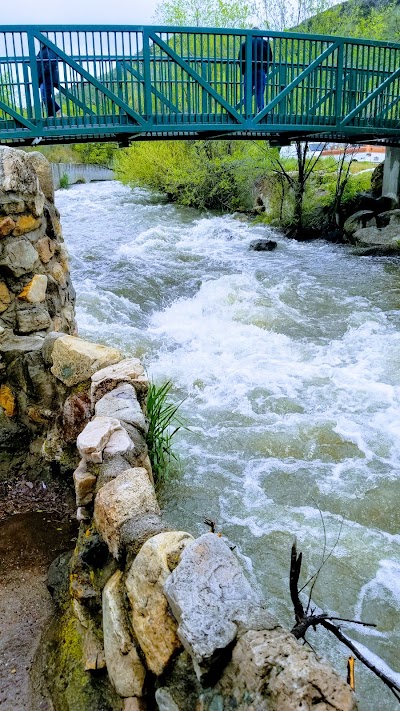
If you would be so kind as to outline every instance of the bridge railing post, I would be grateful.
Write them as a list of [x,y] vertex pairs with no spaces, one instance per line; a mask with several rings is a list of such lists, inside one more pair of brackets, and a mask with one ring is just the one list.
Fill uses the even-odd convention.
[[144,87],[144,102],[145,116],[148,120],[152,115],[152,104],[151,81],[150,52],[150,41],[149,32],[144,28],[143,35],[143,65]]
[[34,34],[28,29],[27,33],[29,54],[30,66],[32,81],[32,89],[34,109],[34,115],[36,126],[38,130],[37,135],[41,135],[43,125],[41,101],[40,97],[38,76]]
[[344,45],[343,41],[340,41],[337,53],[336,81],[336,94],[335,101],[336,125],[340,124],[342,112],[343,104],[343,86],[344,64]]
[[246,58],[244,82],[244,98],[245,114],[247,118],[251,117],[252,113],[252,44],[252,36],[249,32],[246,37],[246,46],[245,48],[246,52],[245,54]]

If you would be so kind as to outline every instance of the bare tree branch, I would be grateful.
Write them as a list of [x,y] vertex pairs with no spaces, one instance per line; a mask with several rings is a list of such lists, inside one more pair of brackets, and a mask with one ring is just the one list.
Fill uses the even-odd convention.
[[[301,571],[302,557],[302,553],[297,554],[297,549],[296,542],[294,542],[291,551],[290,578],[290,593],[293,606],[296,623],[291,631],[296,639],[301,639],[308,643],[305,636],[307,631],[311,626],[315,631],[318,625],[320,625],[333,634],[341,642],[369,669],[389,688],[397,700],[400,702],[400,685],[396,683],[393,679],[363,654],[359,649],[355,642],[345,635],[337,625],[333,624],[334,621],[371,627],[376,627],[374,624],[325,614],[313,615],[308,615],[308,606],[306,613],[300,598],[298,584]],[[314,578],[313,586],[322,567],[331,556],[340,536],[340,532],[338,537],[328,556],[324,557],[319,569],[317,572],[310,580]]]

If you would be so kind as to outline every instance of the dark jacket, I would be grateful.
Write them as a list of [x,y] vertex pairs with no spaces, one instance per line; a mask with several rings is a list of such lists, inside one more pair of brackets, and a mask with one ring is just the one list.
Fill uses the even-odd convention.
[[[268,66],[273,60],[272,51],[269,42],[261,37],[253,37],[251,42],[252,48],[252,63],[253,69],[262,69],[266,71]],[[245,74],[246,66],[246,40],[241,46],[238,57],[238,61],[241,62],[241,68],[242,74]]]
[[59,81],[58,58],[54,51],[46,46],[41,48],[36,57],[37,63],[38,81],[39,85],[44,84],[50,84],[58,88]]

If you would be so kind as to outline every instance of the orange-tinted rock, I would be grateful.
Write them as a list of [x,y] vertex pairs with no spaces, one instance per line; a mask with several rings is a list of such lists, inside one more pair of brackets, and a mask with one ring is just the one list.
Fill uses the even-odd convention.
[[0,282],[0,313],[4,312],[9,306],[11,302],[12,298],[7,286],[4,282]]
[[35,218],[31,215],[22,215],[16,220],[16,225],[13,231],[13,236],[20,236],[26,233],[30,232],[39,228],[41,223],[40,219]]
[[36,274],[28,284],[24,288],[17,298],[27,301],[31,303],[39,303],[44,301],[46,297],[47,282],[48,282],[47,276],[42,274]]
[[56,243],[48,237],[44,237],[37,241],[36,247],[39,254],[40,258],[43,263],[47,264],[54,255],[56,248]]
[[3,409],[5,414],[9,417],[15,416],[16,411],[16,405],[15,398],[13,393],[8,385],[2,385],[0,388],[0,405]]

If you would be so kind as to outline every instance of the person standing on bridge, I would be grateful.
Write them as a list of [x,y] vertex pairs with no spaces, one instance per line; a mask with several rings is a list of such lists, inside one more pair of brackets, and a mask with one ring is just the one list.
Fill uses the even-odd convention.
[[48,118],[53,116],[61,109],[54,97],[54,89],[59,87],[59,79],[58,58],[54,51],[42,43],[40,50],[36,57],[37,65],[38,81],[43,105],[46,107]]
[[[273,61],[273,56],[269,41],[260,36],[254,36],[251,40],[251,60],[252,64],[251,77],[251,95],[255,94],[257,113],[264,109],[265,99],[266,76],[269,66]],[[246,72],[247,56],[247,45],[246,40],[242,43],[238,57],[244,80],[244,98],[242,102],[244,105],[247,92],[247,76]],[[259,27],[253,27],[254,30],[259,30]]]

